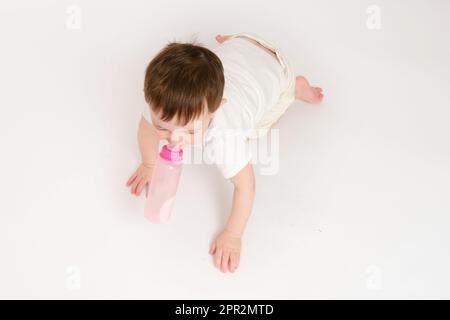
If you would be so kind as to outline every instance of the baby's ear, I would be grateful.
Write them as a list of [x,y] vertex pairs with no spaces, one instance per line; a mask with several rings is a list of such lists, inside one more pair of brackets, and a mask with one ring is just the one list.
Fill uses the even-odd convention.
[[222,98],[222,100],[220,104],[221,105],[227,102],[227,99],[226,98]]

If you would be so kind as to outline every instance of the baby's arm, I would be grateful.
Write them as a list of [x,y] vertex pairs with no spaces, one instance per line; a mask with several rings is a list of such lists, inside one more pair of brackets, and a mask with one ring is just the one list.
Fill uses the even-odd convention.
[[150,123],[142,117],[139,124],[138,135],[138,139],[139,147],[141,154],[142,164],[149,166],[154,166],[156,160],[158,156],[159,142],[160,141],[156,131],[152,124]]
[[227,230],[231,233],[239,237],[242,237],[244,230],[252,209],[255,191],[255,179],[252,165],[249,162],[239,173],[230,179],[234,186],[233,200],[231,213],[225,228]]
[[216,238],[210,248],[210,254],[215,255],[215,265],[223,272],[229,271],[234,272],[239,265],[241,246],[241,239],[245,229],[246,224],[251,213],[252,209],[255,192],[255,179],[252,165],[249,162],[238,174],[231,178],[234,187],[233,200],[231,212],[225,228]]
[[139,196],[143,188],[147,186],[151,178],[156,160],[158,155],[159,141],[160,141],[155,129],[152,124],[148,122],[142,117],[141,118],[138,131],[138,141],[142,162],[136,170],[131,176],[127,182],[127,186],[130,186],[131,193]]

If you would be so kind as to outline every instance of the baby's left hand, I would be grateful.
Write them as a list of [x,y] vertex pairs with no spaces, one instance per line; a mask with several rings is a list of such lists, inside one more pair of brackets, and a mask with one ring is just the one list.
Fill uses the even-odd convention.
[[231,273],[235,271],[239,265],[240,258],[241,244],[241,237],[235,235],[225,229],[218,235],[211,245],[209,252],[210,254],[214,255],[215,265],[216,267],[220,268],[222,272],[226,272],[228,269]]

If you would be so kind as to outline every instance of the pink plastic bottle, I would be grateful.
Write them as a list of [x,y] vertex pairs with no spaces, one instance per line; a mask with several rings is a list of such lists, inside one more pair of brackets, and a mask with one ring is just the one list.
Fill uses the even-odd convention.
[[147,197],[145,211],[145,217],[154,223],[165,223],[169,221],[180,177],[182,166],[182,157],[183,151],[181,147],[177,146],[172,147],[168,144],[163,146],[155,165],[149,187]]

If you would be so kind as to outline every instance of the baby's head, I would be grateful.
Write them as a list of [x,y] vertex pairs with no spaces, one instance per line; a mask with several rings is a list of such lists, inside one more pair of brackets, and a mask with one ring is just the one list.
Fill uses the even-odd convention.
[[144,85],[145,100],[149,104],[152,121],[160,139],[166,139],[172,144],[196,144],[202,141],[204,133],[212,120],[214,113],[226,99],[223,99],[224,83],[223,65],[217,55],[205,47],[192,43],[186,43],[170,42],[152,59],[146,70]]

